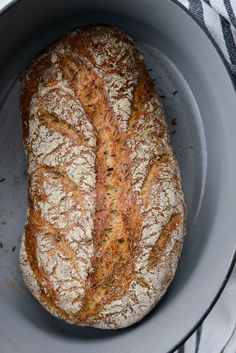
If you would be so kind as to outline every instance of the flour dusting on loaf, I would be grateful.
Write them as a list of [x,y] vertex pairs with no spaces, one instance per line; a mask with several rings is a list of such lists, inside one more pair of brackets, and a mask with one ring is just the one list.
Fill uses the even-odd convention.
[[185,210],[183,194],[178,166],[169,143],[169,138],[162,107],[156,95],[154,86],[146,70],[143,57],[135,47],[133,40],[117,28],[105,26],[89,26],[73,31],[55,43],[35,59],[26,71],[21,99],[24,142],[29,164],[29,209],[20,254],[21,271],[28,288],[40,303],[52,314],[71,323],[110,329],[126,327],[142,319],[157,303],[165,292],[175,273],[185,234]]

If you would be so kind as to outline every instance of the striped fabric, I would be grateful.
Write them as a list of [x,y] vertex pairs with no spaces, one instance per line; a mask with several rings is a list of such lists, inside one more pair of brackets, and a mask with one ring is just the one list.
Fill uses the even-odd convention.
[[229,64],[233,74],[236,75],[236,0],[178,0],[181,4],[185,6],[195,17],[199,21],[208,29],[212,36],[214,38]]
[[173,353],[236,353],[236,304],[235,306],[236,298],[236,266],[231,275],[226,287],[215,305],[203,323],[185,343],[185,344]]
[[[185,344],[173,353],[236,353],[236,267],[225,289],[217,303],[207,318],[204,322],[185,343]],[[236,75],[236,0],[177,0],[183,5],[193,14],[195,18],[205,26],[217,43],[229,65],[233,74]]]

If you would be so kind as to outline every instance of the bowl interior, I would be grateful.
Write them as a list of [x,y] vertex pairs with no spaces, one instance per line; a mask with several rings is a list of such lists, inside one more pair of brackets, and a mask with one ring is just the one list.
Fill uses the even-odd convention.
[[[148,1],[109,1],[101,0],[94,4],[90,1],[51,1],[49,6],[46,0],[37,3],[31,0],[21,0],[0,17],[0,37],[2,45],[0,59],[0,265],[0,302],[2,313],[0,321],[0,339],[6,353],[14,351],[26,353],[50,352],[54,350],[59,353],[67,351],[84,353],[93,351],[119,353],[168,352],[190,331],[206,312],[225,279],[234,255],[235,242],[232,230],[236,226],[233,214],[235,168],[233,164],[233,152],[236,145],[234,138],[236,100],[233,86],[226,69],[213,44],[196,23],[178,6],[170,0]],[[22,70],[41,49],[68,31],[87,23],[104,23],[118,26],[133,37],[145,58],[146,64],[154,81],[165,110],[172,143],[181,171],[187,207],[187,235],[177,274],[161,303],[142,322],[129,328],[116,331],[106,331],[69,325],[51,316],[30,296],[19,274],[18,253],[27,210],[27,163],[24,155],[19,106],[20,81]]]

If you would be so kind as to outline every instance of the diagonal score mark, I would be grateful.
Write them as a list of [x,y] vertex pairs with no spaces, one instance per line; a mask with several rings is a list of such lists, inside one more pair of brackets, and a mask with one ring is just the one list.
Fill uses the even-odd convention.
[[[71,83],[74,87],[85,112],[90,119],[96,132],[97,139],[96,166],[97,183],[96,188],[97,192],[96,209],[94,220],[94,256],[92,260],[93,272],[89,276],[83,307],[77,317],[78,322],[82,320],[91,322],[93,316],[97,316],[104,305],[122,296],[129,287],[134,275],[134,253],[140,236],[141,222],[140,213],[134,199],[131,176],[129,151],[126,144],[125,135],[120,132],[117,126],[112,112],[109,108],[105,94],[102,80],[83,64],[77,63],[77,75],[73,75],[74,79]],[[66,58],[66,68],[70,67],[70,73],[75,67],[75,63]],[[91,87],[98,87],[95,97],[91,96]],[[124,277],[126,277],[126,286],[122,285]],[[82,85],[86,77],[86,86]]]
[[[61,170],[55,167],[39,166],[30,178],[34,175],[37,187],[34,191],[30,193],[29,206],[29,212],[28,223],[25,230],[26,240],[25,244],[29,255],[29,260],[32,268],[36,274],[36,277],[41,289],[41,300],[48,303],[49,307],[53,307],[55,311],[62,314],[64,310],[56,304],[62,299],[59,289],[57,290],[53,289],[51,281],[56,278],[55,273],[54,273],[57,266],[55,264],[50,275],[45,273],[44,267],[40,266],[38,260],[39,250],[36,242],[36,238],[31,236],[33,230],[38,239],[39,235],[44,236],[51,245],[47,251],[47,257],[54,261],[56,256],[60,256],[62,261],[69,261],[69,266],[74,269],[76,275],[66,280],[71,282],[75,281],[83,283],[84,280],[81,276],[81,271],[79,261],[85,262],[84,258],[79,258],[74,248],[72,250],[69,240],[67,239],[67,235],[74,225],[69,224],[63,230],[50,223],[35,206],[35,199],[37,204],[46,197],[41,189],[43,183],[47,180],[54,178],[58,179],[60,185],[65,184],[65,188],[73,194],[73,198],[79,203],[81,209],[81,203],[83,200],[76,184],[65,175],[61,174]],[[81,295],[77,297],[76,302],[80,301],[82,299]],[[61,279],[58,283],[64,283],[65,281]],[[86,239],[82,239],[81,242],[86,242]],[[79,227],[83,229],[82,223]],[[61,257],[60,252],[64,255]],[[72,306],[75,302],[73,299]],[[78,242],[78,250],[80,245]]]

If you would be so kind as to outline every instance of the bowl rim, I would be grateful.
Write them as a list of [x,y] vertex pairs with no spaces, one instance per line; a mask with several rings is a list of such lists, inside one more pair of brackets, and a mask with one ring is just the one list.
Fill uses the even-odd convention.
[[[209,305],[205,312],[197,322],[181,340],[167,353],[173,353],[181,347],[196,330],[200,327],[215,305],[227,284],[236,262],[236,251],[234,251],[230,265],[223,281],[215,296]],[[188,9],[177,0],[167,0],[172,3],[181,9],[187,15],[193,20],[209,39],[216,50],[223,64],[226,69],[236,96],[236,79],[233,75],[229,65],[217,43],[208,30]]]
[[[234,266],[236,262],[236,250],[232,256],[232,260],[229,266],[228,270],[222,283],[218,291],[205,312],[197,322],[189,331],[170,351],[165,353],[173,353],[180,348],[197,329],[198,329],[209,314],[215,305],[223,291],[228,281],[233,270]],[[209,39],[216,50],[227,72],[231,82],[236,96],[236,79],[232,73],[229,64],[225,58],[223,54],[215,40],[205,26],[182,4],[177,0],[166,0],[172,2],[174,6],[178,7],[188,16],[193,20]],[[22,0],[9,0],[9,2],[3,6],[0,10],[0,17],[9,9],[15,5]]]
[[0,15],[2,15],[5,11],[6,13],[6,10],[13,6],[15,3],[19,1],[20,0],[10,0],[9,2],[2,7],[1,7],[0,11]]

